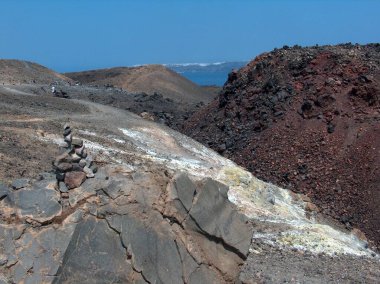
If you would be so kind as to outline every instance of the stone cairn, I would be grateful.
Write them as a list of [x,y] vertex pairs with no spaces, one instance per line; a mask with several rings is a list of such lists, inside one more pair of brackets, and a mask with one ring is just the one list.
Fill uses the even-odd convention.
[[69,124],[65,124],[63,134],[64,138],[64,142],[62,145],[63,153],[58,156],[53,163],[54,168],[58,184],[59,190],[62,192],[66,192],[70,189],[78,187],[88,178],[92,178],[96,172],[96,168],[90,156],[88,156],[85,146],[82,139],[77,139],[72,137],[72,130]]

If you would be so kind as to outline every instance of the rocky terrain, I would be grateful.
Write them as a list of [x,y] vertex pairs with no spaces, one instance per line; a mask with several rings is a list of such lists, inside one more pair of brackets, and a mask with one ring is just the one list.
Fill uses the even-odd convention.
[[[182,134],[121,109],[82,100],[61,98],[21,91],[12,85],[0,90],[0,127],[2,143],[0,169],[6,169],[6,178],[2,170],[0,190],[0,282],[5,283],[113,283],[117,282],[142,283],[258,283],[299,282],[316,283],[341,282],[359,282],[376,283],[380,278],[379,256],[356,234],[324,218],[317,212],[308,198],[259,180],[242,168]],[[85,180],[80,186],[71,189],[58,187],[52,164],[64,143],[62,133],[65,123],[70,123],[72,135],[83,142],[89,155],[98,168],[94,176]],[[73,144],[76,150],[83,145],[76,140]]]
[[[109,86],[76,85],[71,82],[40,81],[25,83],[16,77],[26,77],[22,67],[14,79],[16,83],[0,85],[0,283],[280,283],[378,283],[380,278],[380,256],[359,230],[353,229],[321,214],[321,210],[308,197],[257,179],[253,174],[192,139],[167,127],[170,121],[179,128],[185,116],[168,118],[167,108],[184,105],[159,95],[135,94]],[[51,92],[52,85],[56,88],[56,93]]]
[[169,99],[179,102],[190,103],[195,104],[201,102],[210,102],[216,95],[215,90],[201,87],[175,72],[161,65],[146,65],[135,67],[118,67],[114,68],[93,70],[80,72],[66,73],[64,75],[82,84],[97,86],[104,86],[121,88],[131,93],[145,93],[149,95],[160,94]]
[[[203,105],[208,102],[216,95],[220,88],[211,86],[207,87],[201,87],[189,81],[176,73],[158,65],[130,68],[118,68],[114,69],[100,70],[68,74],[75,79],[83,79],[80,84],[65,76],[40,65],[26,61],[12,60],[0,60],[0,86],[3,93],[8,94],[16,92],[20,94],[32,94],[45,96],[86,100],[127,110],[135,113],[147,119],[168,125],[174,129],[180,129],[185,120]],[[132,92],[122,89],[124,83],[132,81],[131,86],[140,86],[132,89],[140,91]],[[112,82],[99,80],[99,76],[104,76],[112,78]],[[4,143],[14,143],[11,141],[4,141]],[[88,80],[81,78],[82,74]],[[119,75],[115,75],[116,70]],[[8,86],[12,86],[11,91]]]
[[66,98],[84,100],[114,107],[130,111],[148,120],[167,125],[174,129],[180,129],[185,121],[205,103],[202,102],[194,104],[194,103],[179,102],[165,97],[158,93],[151,95],[144,93],[130,93],[126,91],[111,87],[80,86],[74,85],[56,85],[56,94],[51,93],[51,85],[28,84],[14,85],[10,91],[9,86],[0,86],[0,90],[5,94],[10,94],[17,91],[20,94],[29,94],[29,93],[46,97],[48,99],[52,97],[63,97],[62,94],[65,94]]
[[380,245],[380,141],[380,44],[360,45],[344,45],[303,48],[297,46],[278,49],[261,55],[237,72],[231,73],[218,98],[195,114],[185,124],[184,133],[210,147],[244,167],[261,179],[306,195],[318,206],[314,209],[334,218],[350,229],[360,229],[374,245]]

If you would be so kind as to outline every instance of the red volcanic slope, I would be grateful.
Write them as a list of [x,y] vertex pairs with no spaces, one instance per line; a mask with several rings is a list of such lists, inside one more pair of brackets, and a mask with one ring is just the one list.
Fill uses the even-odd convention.
[[339,220],[349,227],[355,227],[360,229],[379,246],[380,242],[380,61],[380,44],[363,45],[345,45],[302,48],[296,46],[292,48],[285,47],[259,56],[239,71],[231,73],[220,95],[210,104],[195,114],[184,126],[184,132],[228,157],[245,167],[262,179],[307,195],[318,205],[322,212]]

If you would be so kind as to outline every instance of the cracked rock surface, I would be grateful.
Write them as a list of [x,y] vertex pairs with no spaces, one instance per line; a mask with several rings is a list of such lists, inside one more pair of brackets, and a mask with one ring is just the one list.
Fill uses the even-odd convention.
[[[38,181],[30,187],[11,192],[3,201],[2,208],[4,212],[9,211],[9,218],[16,213],[17,219],[8,219],[8,223],[17,222],[15,226],[11,224],[0,224],[0,234],[3,245],[0,252],[1,276],[6,281],[18,283],[22,282],[29,283],[222,283],[233,282],[238,279],[240,267],[247,256],[252,235],[252,227],[246,224],[247,220],[228,199],[226,186],[210,179],[195,183],[184,173],[169,177],[157,171],[131,171],[121,166],[107,166],[100,169],[95,177],[84,182],[82,186],[69,191],[69,198],[63,198],[57,190],[51,189],[49,180]],[[175,218],[182,214],[182,219]]]
[[15,214],[18,218],[24,218],[28,217],[38,222],[42,223],[50,220],[56,216],[61,214],[62,208],[59,202],[60,200],[60,195],[54,188],[55,184],[55,180],[46,180],[37,182],[32,186],[23,188],[9,192],[4,200],[4,205],[0,209],[3,215],[11,215]]

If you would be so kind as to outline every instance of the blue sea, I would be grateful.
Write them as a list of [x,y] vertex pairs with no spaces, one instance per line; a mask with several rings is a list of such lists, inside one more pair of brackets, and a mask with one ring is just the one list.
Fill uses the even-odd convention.
[[224,71],[218,72],[204,72],[198,71],[200,72],[177,72],[180,74],[190,80],[198,84],[198,85],[207,86],[214,85],[219,86],[223,86],[226,81],[228,76],[228,72],[222,72]]
[[219,86],[223,86],[227,79],[230,72],[234,69],[239,69],[248,62],[239,61],[237,62],[228,62],[206,63],[195,63],[173,64],[166,64],[165,66],[199,85],[206,86],[213,86],[211,85]]

